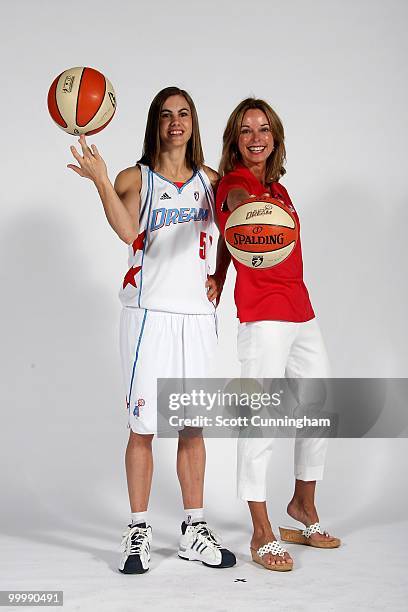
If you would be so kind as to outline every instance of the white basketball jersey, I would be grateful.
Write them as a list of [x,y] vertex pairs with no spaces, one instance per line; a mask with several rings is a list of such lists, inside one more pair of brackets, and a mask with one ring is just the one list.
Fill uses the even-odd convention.
[[210,314],[214,312],[214,306],[207,299],[205,284],[207,279],[209,254],[214,232],[214,196],[211,184],[204,171],[195,171],[192,177],[180,188],[146,166],[140,165],[142,178],[139,235],[129,248],[129,269],[125,276],[119,296],[124,306],[177,313],[194,314]]

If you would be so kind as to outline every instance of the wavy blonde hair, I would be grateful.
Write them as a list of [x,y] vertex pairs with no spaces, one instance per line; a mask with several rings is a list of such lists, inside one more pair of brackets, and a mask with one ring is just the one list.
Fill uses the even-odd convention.
[[268,103],[261,99],[250,97],[240,102],[230,115],[223,136],[223,147],[221,160],[219,166],[219,174],[223,176],[233,170],[238,162],[242,162],[242,158],[238,148],[238,144],[243,118],[247,111],[253,109],[260,109],[266,116],[273,136],[274,144],[274,149],[270,156],[266,159],[266,182],[268,183],[279,180],[286,172],[284,165],[286,161],[286,151],[284,143],[284,129],[281,120],[277,114]]

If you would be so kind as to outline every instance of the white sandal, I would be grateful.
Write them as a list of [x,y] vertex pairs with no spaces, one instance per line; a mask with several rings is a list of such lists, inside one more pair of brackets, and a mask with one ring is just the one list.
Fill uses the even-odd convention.
[[[323,530],[319,522],[317,522],[302,530],[290,527],[279,527],[280,535],[282,541],[298,544],[306,545],[318,548],[336,548],[340,546],[341,540],[338,538],[330,536],[327,532]],[[311,539],[311,534],[318,533],[324,535],[328,538],[332,538],[329,540],[319,540]]]
[[250,547],[252,559],[255,563],[257,563],[269,570],[278,571],[289,571],[293,569],[293,563],[286,562],[278,564],[276,563],[267,563],[263,558],[266,554],[276,555],[284,558],[284,554],[287,552],[276,539],[275,541],[269,542],[258,549]]

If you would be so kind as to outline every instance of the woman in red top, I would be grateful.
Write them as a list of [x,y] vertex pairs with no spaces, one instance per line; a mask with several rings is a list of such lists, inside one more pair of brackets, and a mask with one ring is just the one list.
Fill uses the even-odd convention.
[[[234,294],[240,323],[238,333],[238,352],[244,378],[325,378],[330,376],[327,355],[304,282],[300,237],[291,255],[277,266],[267,269],[251,269],[233,259],[237,274]],[[280,200],[294,215],[299,227],[299,219],[286,190],[278,181],[285,172],[283,165],[285,160],[284,130],[279,117],[265,101],[251,98],[241,102],[230,116],[224,134],[220,174],[223,178],[218,187],[216,207],[221,231],[223,231],[229,214],[249,197],[267,195]],[[238,495],[248,502],[254,529],[251,545],[252,559],[267,568],[282,571],[292,569],[293,561],[283,547],[276,541],[268,516],[266,504],[266,471],[274,438],[247,438],[238,440]],[[305,525],[306,529],[281,529],[282,540],[325,548],[337,547],[341,542],[322,530],[314,501],[316,481],[322,479],[327,442],[324,438],[302,438],[295,441],[295,491],[287,509],[288,515]]]

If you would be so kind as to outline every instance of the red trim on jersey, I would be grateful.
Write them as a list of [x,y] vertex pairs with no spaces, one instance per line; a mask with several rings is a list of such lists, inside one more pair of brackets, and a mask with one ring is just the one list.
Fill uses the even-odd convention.
[[179,189],[186,183],[184,182],[178,182],[174,181],[173,184],[177,186]]
[[268,191],[274,197],[281,200],[289,209],[296,220],[299,230],[299,238],[293,251],[289,257],[274,267],[267,269],[251,269],[232,258],[237,274],[234,295],[240,322],[247,322],[265,320],[276,320],[298,322],[307,321],[315,317],[307,289],[303,281],[303,267],[300,236],[300,226],[299,219],[285,187],[278,182],[271,183],[268,187],[263,186],[247,167],[239,163],[233,171],[229,173],[221,179],[216,196],[216,212],[221,230],[224,234],[225,225],[230,213],[223,205],[230,191],[235,188],[243,188],[250,194],[260,196]]

